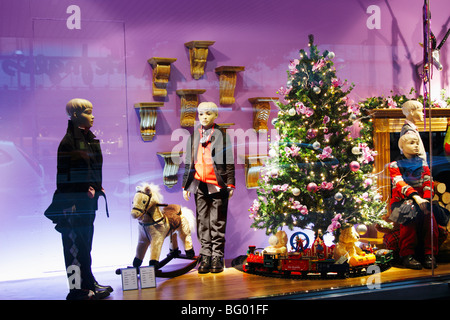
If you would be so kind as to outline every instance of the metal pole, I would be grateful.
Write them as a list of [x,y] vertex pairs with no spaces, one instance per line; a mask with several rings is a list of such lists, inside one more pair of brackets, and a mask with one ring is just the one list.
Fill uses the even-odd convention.
[[[429,149],[430,161],[429,165],[430,173],[430,183],[433,188],[433,178],[432,167],[433,163],[432,150],[432,140],[431,121],[432,117],[431,102],[431,83],[432,63],[431,32],[431,25],[430,27],[431,14],[429,4],[429,0],[425,0],[423,11],[424,37],[424,41],[423,45],[424,51],[423,73],[424,77],[424,110],[425,114],[424,121],[425,119],[424,125],[426,130],[427,113],[426,111],[428,107],[428,114],[429,124],[428,128],[429,136]],[[430,208],[429,217],[430,221],[431,253],[432,260],[435,261],[434,253],[433,228],[434,230],[433,219],[432,192],[430,198]],[[434,276],[434,263],[431,268],[432,276]],[[434,193],[434,188],[431,189]]]

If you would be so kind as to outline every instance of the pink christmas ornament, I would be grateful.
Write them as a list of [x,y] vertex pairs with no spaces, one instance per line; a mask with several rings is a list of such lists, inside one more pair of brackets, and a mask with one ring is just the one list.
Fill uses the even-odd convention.
[[317,136],[318,130],[316,129],[309,129],[307,132],[307,138],[309,139],[313,139]]
[[360,164],[356,161],[352,161],[350,164],[350,169],[354,172],[358,171],[360,168]]
[[317,187],[316,183],[312,182],[307,185],[307,190],[310,192],[316,192],[318,189],[318,185]]

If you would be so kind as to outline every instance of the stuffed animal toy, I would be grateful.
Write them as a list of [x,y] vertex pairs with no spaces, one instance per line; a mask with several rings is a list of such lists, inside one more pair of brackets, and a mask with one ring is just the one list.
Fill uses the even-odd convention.
[[267,247],[263,250],[267,253],[272,254],[283,254],[283,255],[287,253],[287,248],[288,238],[286,232],[282,231],[278,231],[275,235],[271,235],[269,238],[269,243],[271,245]]
[[356,244],[360,239],[359,235],[353,227],[343,228],[339,237],[339,241],[336,246],[334,252],[334,259],[338,260],[342,257],[346,257],[350,266],[356,266],[375,262],[376,258],[374,254],[370,254],[366,253],[360,248]]
[[187,257],[191,258],[195,256],[192,241],[191,232],[195,225],[195,219],[192,210],[180,206],[175,204],[161,204],[163,197],[158,186],[153,184],[144,183],[143,185],[136,188],[136,193],[133,200],[133,207],[131,211],[131,216],[139,221],[139,237],[136,251],[136,255],[133,262],[133,267],[140,267],[142,261],[149,246],[150,246],[150,264],[158,268],[160,254],[163,243],[166,237],[170,236],[171,244],[170,250],[174,252],[178,251],[177,234],[183,242]]

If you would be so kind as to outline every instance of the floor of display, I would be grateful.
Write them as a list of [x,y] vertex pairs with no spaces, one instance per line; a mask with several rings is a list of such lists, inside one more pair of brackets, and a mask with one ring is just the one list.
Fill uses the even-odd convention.
[[[217,274],[198,274],[196,269],[176,278],[156,278],[156,288],[150,288],[124,291],[122,285],[122,276],[115,274],[115,269],[105,271],[104,269],[94,272],[98,281],[102,284],[109,284],[114,288],[114,292],[106,299],[111,300],[227,300],[250,299],[358,299],[450,299],[450,264],[441,264],[434,271],[433,277],[430,270],[414,270],[402,269],[393,267],[379,274],[344,279],[302,280],[272,278],[268,277],[244,273],[232,267],[227,267],[224,272]],[[64,275],[36,279],[0,282],[0,300],[64,300],[67,293],[67,281]]]

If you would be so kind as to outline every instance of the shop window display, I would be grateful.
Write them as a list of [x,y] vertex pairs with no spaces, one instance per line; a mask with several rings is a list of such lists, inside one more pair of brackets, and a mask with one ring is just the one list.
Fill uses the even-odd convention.
[[[66,129],[57,108],[74,96],[87,97],[96,107],[96,125],[93,131],[102,146],[104,182],[108,195],[110,218],[98,213],[96,217],[96,234],[93,246],[93,267],[116,269],[133,261],[139,226],[130,216],[135,187],[144,181],[158,185],[168,204],[183,201],[182,180],[177,161],[170,176],[164,173],[168,167],[165,156],[175,153],[185,162],[187,140],[196,127],[184,124],[201,101],[217,101],[222,122],[233,125],[226,129],[232,138],[237,188],[229,205],[223,268],[218,266],[216,277],[228,277],[231,271],[248,268],[229,261],[252,255],[255,270],[266,263],[274,277],[300,280],[331,278],[341,284],[355,276],[364,280],[374,265],[386,277],[399,270],[393,263],[397,257],[396,227],[386,220],[390,212],[391,182],[386,166],[401,156],[397,146],[404,117],[399,107],[407,100],[420,100],[425,107],[423,123],[417,125],[428,157],[435,193],[433,200],[446,207],[449,175],[446,148],[449,111],[445,90],[448,86],[448,49],[445,44],[448,34],[442,0],[436,0],[433,20],[421,20],[423,0],[410,1],[411,11],[401,10],[406,0],[356,7],[328,0],[321,5],[291,1],[267,4],[250,0],[252,4],[232,10],[223,4],[192,6],[177,0],[173,6],[137,0],[132,7],[118,0],[111,0],[108,5],[86,2],[52,2],[51,9],[43,10],[32,0],[2,3],[0,37],[0,95],[5,107],[0,109],[2,187],[0,243],[0,254],[8,259],[0,267],[0,281],[65,271],[58,237],[42,214],[51,202],[55,181],[58,142]],[[443,225],[436,241],[440,247],[432,270],[400,270],[410,277],[446,274],[449,240]],[[152,57],[173,57],[169,81],[163,85],[164,95],[153,92],[155,77],[167,77],[147,62]],[[219,102],[224,92],[217,70],[232,65],[243,66],[231,84],[232,100]],[[187,40],[211,38],[207,54],[194,53]],[[431,41],[432,56],[424,60],[421,30],[425,26]],[[262,117],[251,107],[255,99],[269,99],[272,106],[264,106]],[[177,280],[165,282],[159,277],[155,298]],[[214,275],[190,269],[182,277],[200,276],[203,281]],[[161,254],[177,255],[166,239],[161,248]],[[189,91],[202,93],[186,105],[185,93]],[[109,299],[131,296],[115,288]],[[151,114],[134,107],[155,104]],[[199,253],[201,245],[193,235],[192,249]],[[430,73],[423,74],[422,60],[428,63]],[[201,296],[203,289],[190,293],[194,299]],[[24,184],[29,190],[25,202],[22,191]],[[241,279],[255,279],[240,270]],[[193,7],[202,19],[192,19]],[[193,211],[195,204],[191,201],[184,204]],[[251,98],[274,96],[281,83],[277,98]],[[147,251],[141,260],[148,265]],[[193,64],[202,71],[193,74]],[[411,87],[415,89],[408,94],[402,94]],[[106,211],[101,201],[99,211]],[[445,95],[436,99],[442,89]]]

